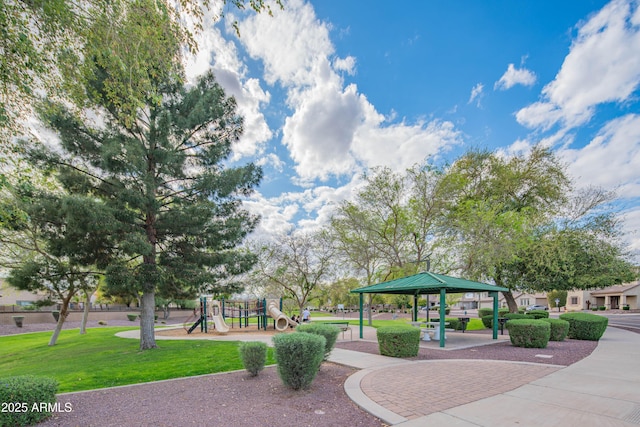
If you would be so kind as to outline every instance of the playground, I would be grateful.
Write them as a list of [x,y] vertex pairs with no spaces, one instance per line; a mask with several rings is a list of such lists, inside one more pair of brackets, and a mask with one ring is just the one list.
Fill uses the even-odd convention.
[[193,314],[183,324],[183,328],[157,332],[162,335],[176,336],[198,334],[206,334],[210,333],[218,335],[255,333],[260,332],[268,335],[278,332],[286,332],[299,324],[282,312],[282,299],[262,299],[237,301],[224,299],[218,300],[203,295],[199,300],[199,307],[194,310]]

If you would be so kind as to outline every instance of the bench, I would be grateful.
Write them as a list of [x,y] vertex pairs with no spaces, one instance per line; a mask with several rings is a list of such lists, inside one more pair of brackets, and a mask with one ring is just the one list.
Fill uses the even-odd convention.
[[338,327],[342,333],[342,336],[344,340],[344,333],[347,331],[351,332],[350,333],[350,338],[352,341],[352,330],[350,327],[349,322],[345,321],[346,322],[333,322],[323,323],[325,324],[333,326]]

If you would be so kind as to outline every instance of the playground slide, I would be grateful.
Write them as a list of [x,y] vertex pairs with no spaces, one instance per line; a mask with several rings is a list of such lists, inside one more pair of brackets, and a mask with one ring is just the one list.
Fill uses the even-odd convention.
[[[230,328],[229,327],[224,320],[220,306],[220,302],[216,300],[212,300],[210,306],[210,311],[211,317],[214,323],[216,331],[221,333],[225,333],[229,332]],[[217,314],[215,314],[214,306],[218,307]]]
[[275,319],[275,328],[279,331],[284,331],[290,326],[288,325],[295,326],[299,325],[292,320],[286,315],[279,310],[279,304],[278,300],[269,300],[267,303],[267,311],[268,315]]

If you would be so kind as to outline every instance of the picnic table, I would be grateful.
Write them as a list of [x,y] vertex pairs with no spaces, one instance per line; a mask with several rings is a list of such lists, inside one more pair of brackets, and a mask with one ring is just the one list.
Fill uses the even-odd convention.
[[[440,322],[436,321],[432,321],[426,322],[418,321],[420,322],[411,322],[412,326],[419,327],[424,334],[423,341],[431,341],[431,337],[430,334],[433,333],[433,340],[440,340]],[[444,325],[447,326],[451,323],[449,322],[444,322]]]

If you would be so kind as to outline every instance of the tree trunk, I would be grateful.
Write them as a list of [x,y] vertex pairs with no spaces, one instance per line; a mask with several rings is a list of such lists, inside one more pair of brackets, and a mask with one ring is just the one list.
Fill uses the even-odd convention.
[[155,292],[151,291],[143,293],[141,301],[140,330],[140,350],[145,350],[155,348],[157,348],[155,337],[154,323],[155,309]]
[[62,329],[64,323],[68,314],[68,310],[69,304],[71,299],[75,293],[72,289],[64,299],[63,297],[63,302],[60,311],[57,323],[52,336],[51,337],[48,346],[54,346],[56,343],[59,335]]
[[83,312],[80,329],[80,334],[86,334],[86,327],[88,319],[90,304],[91,295],[88,291],[84,290],[85,298]]
[[507,292],[503,292],[503,294],[507,303],[508,308],[510,313],[518,313],[518,306],[516,301],[511,291]]

